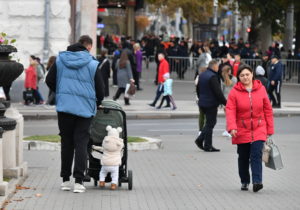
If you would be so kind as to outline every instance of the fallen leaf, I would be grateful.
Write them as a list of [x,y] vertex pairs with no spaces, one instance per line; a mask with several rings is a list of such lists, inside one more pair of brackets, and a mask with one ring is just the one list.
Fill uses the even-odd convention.
[[200,184],[196,186],[200,187],[198,188],[201,188],[203,186]]
[[15,201],[20,202],[24,200],[23,198],[18,198],[20,199],[16,199],[12,200]]
[[171,176],[177,176],[175,174],[171,174]]
[[42,194],[36,193],[38,194],[35,194],[36,197],[42,197]]
[[16,190],[24,190],[31,189],[29,187],[25,187],[20,185],[17,185],[16,188]]

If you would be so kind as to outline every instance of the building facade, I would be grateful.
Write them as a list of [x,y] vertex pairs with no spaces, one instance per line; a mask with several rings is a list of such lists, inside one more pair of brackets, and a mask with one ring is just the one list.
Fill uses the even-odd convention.
[[14,38],[18,41],[14,45],[17,47],[18,51],[14,57],[19,60],[26,68],[29,63],[28,59],[30,55],[34,55],[40,57],[45,63],[51,55],[57,55],[59,51],[65,50],[67,46],[77,40],[80,35],[85,34],[90,34],[96,43],[97,6],[97,0],[90,0],[88,1],[80,0],[11,0],[0,0],[0,32],[6,32],[9,38]]

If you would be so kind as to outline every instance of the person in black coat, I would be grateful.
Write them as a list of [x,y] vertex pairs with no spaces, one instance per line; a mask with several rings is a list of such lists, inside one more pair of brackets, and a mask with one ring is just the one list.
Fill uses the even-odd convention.
[[221,58],[221,63],[219,65],[218,75],[219,77],[219,81],[222,80],[223,80],[222,74],[222,70],[225,65],[231,66],[230,67],[232,70],[232,67],[229,60],[227,56],[227,54],[224,54]]
[[188,51],[187,47],[185,46],[185,42],[183,41],[181,41],[179,46],[178,47],[178,53],[177,53],[180,58],[179,67],[177,70],[178,78],[180,79],[184,79],[184,75],[187,69],[189,64]]
[[104,84],[104,97],[108,97],[109,95],[109,86],[110,70],[111,68],[110,63],[107,57],[108,51],[107,49],[103,48],[101,51],[99,60],[100,64],[100,68],[102,76],[102,77]]
[[241,58],[244,59],[252,59],[253,57],[253,52],[251,48],[250,49],[250,45],[247,41],[245,44],[245,46],[241,51]]
[[197,90],[196,88],[198,99],[198,105],[205,115],[206,122],[204,127],[201,133],[198,137],[195,142],[198,147],[203,150],[207,152],[219,152],[220,150],[213,147],[212,142],[212,137],[214,126],[216,125],[217,119],[218,106],[221,104],[226,105],[226,99],[223,94],[218,77],[218,60],[211,60],[206,71],[205,71],[199,75],[199,81],[197,85]]
[[170,69],[170,73],[173,72],[177,72],[177,69],[179,65],[179,60],[175,58],[178,57],[178,46],[173,42],[171,42],[169,48],[167,50],[167,54],[169,58]]

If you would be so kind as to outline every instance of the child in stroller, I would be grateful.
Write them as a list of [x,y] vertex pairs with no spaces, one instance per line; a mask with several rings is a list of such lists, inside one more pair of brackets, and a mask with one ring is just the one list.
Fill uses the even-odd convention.
[[121,164],[122,152],[121,152],[124,146],[123,138],[122,140],[119,136],[119,135],[122,131],[121,127],[116,128],[112,128],[109,124],[106,128],[107,132],[108,132],[107,136],[105,136],[103,140],[102,147],[100,146],[92,145],[92,149],[100,152],[104,152],[101,158],[101,170],[99,175],[100,177],[99,186],[104,188],[105,184],[105,179],[108,173],[112,174],[111,175],[112,180],[111,185],[111,189],[114,190],[118,187],[117,186],[119,178],[119,167]]

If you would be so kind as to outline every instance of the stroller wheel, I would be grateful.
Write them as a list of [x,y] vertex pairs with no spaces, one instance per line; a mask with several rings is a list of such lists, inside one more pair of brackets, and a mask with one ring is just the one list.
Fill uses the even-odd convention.
[[98,184],[98,180],[94,179],[94,185],[96,188]]
[[128,170],[128,189],[131,190],[132,190],[133,184],[133,179],[132,170]]
[[85,182],[90,182],[91,181],[91,177],[87,174],[86,174],[83,180]]

